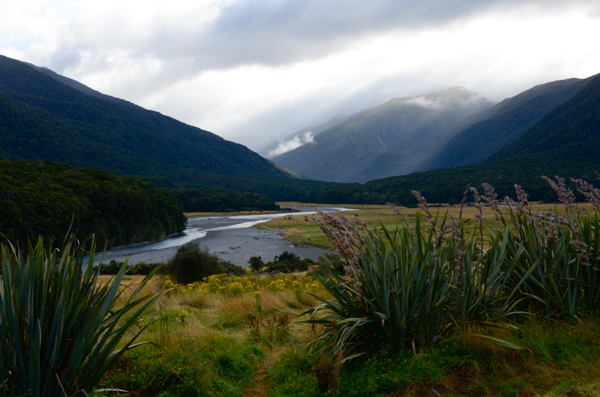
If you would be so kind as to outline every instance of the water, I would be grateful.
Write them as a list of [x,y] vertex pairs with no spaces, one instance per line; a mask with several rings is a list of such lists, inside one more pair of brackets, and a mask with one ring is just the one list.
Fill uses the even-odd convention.
[[[247,262],[251,256],[261,256],[265,262],[284,251],[289,251],[303,258],[307,257],[317,260],[325,250],[313,246],[295,247],[279,235],[281,229],[257,229],[252,226],[280,217],[295,215],[314,215],[316,211],[308,211],[306,207],[298,207],[301,212],[231,216],[213,216],[189,218],[187,227],[183,233],[152,243],[143,243],[107,251],[103,257],[99,255],[94,263],[107,263],[112,260],[123,261],[128,257],[130,266],[140,262],[167,262],[175,253],[177,248],[191,241],[198,241],[201,245],[225,260],[240,266],[248,266]],[[349,209],[343,208],[321,208],[322,211],[344,211]]]

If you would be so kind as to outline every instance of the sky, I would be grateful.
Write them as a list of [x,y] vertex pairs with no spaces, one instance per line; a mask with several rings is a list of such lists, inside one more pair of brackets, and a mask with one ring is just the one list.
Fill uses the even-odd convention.
[[122,98],[257,150],[300,129],[323,123],[333,117],[375,107],[393,98],[426,94],[458,85],[498,102],[544,82],[570,78],[585,78],[600,72],[600,1],[594,0],[187,0],[0,0],[0,54],[46,67],[109,95]]

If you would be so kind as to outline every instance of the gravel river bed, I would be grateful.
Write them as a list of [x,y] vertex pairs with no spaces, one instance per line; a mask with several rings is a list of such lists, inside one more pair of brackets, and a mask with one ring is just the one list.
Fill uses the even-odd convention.
[[[152,263],[165,263],[173,257],[180,246],[191,241],[199,242],[202,248],[206,247],[211,253],[215,254],[224,260],[243,267],[247,267],[251,256],[261,256],[265,263],[285,251],[289,251],[303,258],[310,258],[317,260],[326,250],[313,246],[298,247],[281,237],[282,229],[259,229],[252,226],[279,217],[294,215],[305,215],[314,214],[313,209],[304,207],[294,207],[301,212],[231,216],[211,216],[189,218],[186,230],[182,233],[157,242],[131,245],[96,254],[95,265],[113,260],[121,262],[129,257],[129,265],[134,265],[141,262]],[[324,211],[344,211],[346,208],[320,208]]]

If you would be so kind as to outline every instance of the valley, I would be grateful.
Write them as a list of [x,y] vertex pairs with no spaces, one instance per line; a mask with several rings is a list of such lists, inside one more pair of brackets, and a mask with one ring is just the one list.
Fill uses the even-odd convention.
[[[600,75],[542,83],[498,102],[457,86],[421,95],[396,97],[354,113],[342,113],[271,142],[260,154],[208,131],[108,95],[42,67],[0,56],[0,375],[13,395],[29,395],[22,385],[36,382],[37,390],[55,390],[51,396],[97,391],[128,390],[133,396],[474,396],[599,396],[600,222],[599,158],[600,146]],[[103,356],[103,361],[91,366],[92,358]]]

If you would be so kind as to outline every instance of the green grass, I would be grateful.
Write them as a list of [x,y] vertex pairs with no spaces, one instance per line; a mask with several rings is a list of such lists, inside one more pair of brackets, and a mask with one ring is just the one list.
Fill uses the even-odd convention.
[[597,383],[600,379],[600,347],[598,343],[600,332],[600,319],[594,315],[573,326],[551,322],[527,321],[519,332],[507,333],[497,331],[493,334],[523,345],[525,349],[518,351],[506,349],[476,336],[481,330],[465,328],[458,332],[456,338],[442,344],[438,347],[416,355],[410,351],[395,353],[383,349],[368,359],[356,360],[344,366],[339,377],[339,389],[325,391],[319,388],[319,355],[300,348],[290,349],[277,364],[272,366],[268,376],[273,386],[268,395],[272,397],[287,396],[410,396],[433,395],[432,389],[446,396],[530,396],[543,394],[560,395],[576,386],[598,390]]

